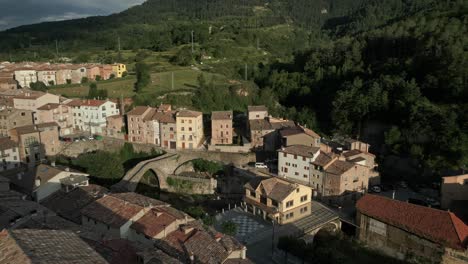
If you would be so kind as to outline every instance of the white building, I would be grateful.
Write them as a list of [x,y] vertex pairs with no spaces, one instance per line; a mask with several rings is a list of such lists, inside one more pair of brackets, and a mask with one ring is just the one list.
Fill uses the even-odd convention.
[[31,83],[33,83],[37,82],[37,75],[35,70],[27,68],[22,68],[24,69],[18,69],[14,71],[14,75],[15,79],[19,84],[19,86],[23,88],[27,87],[29,88]]
[[57,84],[56,75],[56,70],[55,70],[51,68],[41,68],[43,69],[37,70],[37,79],[39,82],[43,82],[46,86],[55,85]]
[[13,98],[13,102],[14,108],[19,109],[25,110],[36,111],[40,107],[47,104],[59,104],[60,100],[59,96],[53,94],[36,91],[29,91],[18,95]]
[[292,145],[278,150],[278,172],[279,176],[284,177],[290,178],[301,182],[308,183],[310,179],[309,180],[310,169],[311,163],[318,157],[320,153],[320,147],[315,147],[300,145]]
[[13,141],[6,137],[2,138],[0,138],[0,172],[1,172],[17,168],[20,164],[19,152],[18,148],[17,143]]
[[[41,164],[36,167],[36,171],[34,177],[34,185],[32,191],[32,196],[35,200],[39,202],[44,199],[61,189],[63,185],[64,180],[67,180],[67,182],[77,182],[77,186],[88,186],[88,176],[90,175],[84,173],[75,171],[71,171],[67,168],[62,168]],[[77,179],[81,180],[78,183]],[[67,185],[68,189],[70,187]]]
[[119,110],[116,103],[108,100],[73,100],[66,105],[71,106],[73,115],[75,129],[91,133],[92,134],[102,134],[107,124],[107,117],[119,115]]

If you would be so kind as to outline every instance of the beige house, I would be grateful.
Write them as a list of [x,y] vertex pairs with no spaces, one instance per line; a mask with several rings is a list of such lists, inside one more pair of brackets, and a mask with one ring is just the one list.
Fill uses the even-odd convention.
[[371,247],[395,258],[413,263],[425,263],[462,264],[467,263],[468,255],[467,247],[468,235],[468,226],[453,213],[395,200],[381,196],[367,194],[356,203],[357,212],[356,222],[359,226],[357,235],[359,240]]
[[212,120],[212,124],[211,145],[217,145],[221,144],[224,145],[228,145],[232,144],[233,140],[233,124],[232,120],[233,116],[233,111],[214,111],[211,118]]
[[289,147],[281,148],[278,152],[278,176],[288,178],[304,183],[309,183],[310,166],[313,161],[317,158],[320,153],[320,149],[317,147],[313,147],[301,145],[294,145]]
[[2,137],[4,138],[0,138],[0,172],[14,169],[19,167],[20,165],[20,159],[18,145],[17,143],[13,141],[6,137]]
[[15,79],[18,83],[21,88],[29,88],[31,83],[33,83],[37,82],[37,75],[36,70],[32,69],[31,66],[27,67],[14,69],[14,75]]
[[165,112],[167,113],[161,113],[160,116],[159,120],[160,128],[161,146],[168,149],[176,149],[177,147],[177,129],[175,113],[169,112]]
[[248,182],[245,186],[244,206],[245,210],[266,219],[270,219],[275,221],[280,224],[285,224],[293,222],[311,214],[312,189],[307,186],[291,182],[275,177],[269,178],[257,177]]
[[202,145],[204,141],[203,120],[203,116],[201,112],[185,110],[177,112],[176,117],[177,139],[177,149],[197,149]]
[[454,202],[461,201],[468,201],[468,173],[463,175],[451,176],[444,177],[441,185],[441,208],[446,209],[451,209]]
[[147,140],[148,135],[146,118],[152,116],[154,109],[148,106],[138,106],[134,108],[134,109],[127,113],[127,117],[128,131],[129,139],[128,137],[129,142],[142,143],[148,143]]
[[248,106],[248,119],[251,120],[263,120],[269,117],[268,110],[269,109],[265,106],[261,105],[259,106]]
[[121,115],[114,115],[116,116],[111,116],[106,118],[107,124],[105,130],[105,134],[106,136],[120,139],[124,139],[125,138],[125,134],[123,130],[125,127],[124,117]]
[[45,123],[14,128],[10,132],[12,140],[18,143],[19,147],[20,160],[30,166],[34,166],[44,160],[46,156],[54,156],[60,151],[59,132],[58,123],[52,122],[50,123]]
[[12,78],[4,78],[0,77],[0,92],[8,91],[10,90],[14,90],[18,89],[18,85],[17,81],[16,81]]
[[46,86],[55,85],[57,84],[56,75],[56,71],[53,66],[47,65],[45,65],[41,67],[38,67],[37,72],[37,81],[40,82],[44,83]]
[[60,104],[60,97],[56,95],[48,93],[41,92],[35,91],[29,91],[22,94],[18,95],[13,98],[14,108],[19,109],[25,110],[36,111],[40,107],[46,104],[52,103],[56,104]]
[[314,147],[320,147],[320,141],[321,137],[316,133],[312,130],[299,126],[294,127],[288,127],[280,130],[279,133],[281,140],[281,145],[284,147],[295,145],[304,145]]
[[59,126],[60,130],[59,129],[60,136],[68,135],[74,133],[74,125],[73,114],[70,106],[63,104],[58,104],[51,103],[38,107],[36,112],[37,124],[42,123],[56,122]]
[[335,160],[330,164],[323,168],[324,175],[322,183],[322,190],[318,190],[321,197],[329,202],[336,201],[340,202],[347,199],[350,200],[355,200],[367,191],[369,182],[368,173],[368,168],[364,166],[341,160]]
[[15,109],[13,108],[8,108],[6,109],[0,110],[0,136],[9,136],[9,131],[14,128],[33,124],[33,115],[32,111]]
[[[352,149],[348,151],[343,152],[340,157],[340,160],[344,160],[355,164],[367,167],[368,169],[367,174],[368,172],[369,184],[371,186],[380,184],[380,175],[377,169],[377,164],[375,161],[375,155],[366,151],[361,150],[364,149],[368,149],[367,147],[365,148],[359,147],[359,145],[355,145],[356,149]],[[359,142],[367,146],[369,145],[361,142]]]

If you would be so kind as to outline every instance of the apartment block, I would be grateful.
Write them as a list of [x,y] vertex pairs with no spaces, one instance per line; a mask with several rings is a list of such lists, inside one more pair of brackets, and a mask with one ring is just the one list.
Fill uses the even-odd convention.
[[28,91],[13,97],[13,104],[14,108],[19,109],[25,110],[36,111],[40,107],[44,105],[49,103],[58,104],[60,103],[60,97],[53,94],[36,91]]
[[1,172],[14,169],[19,167],[20,165],[20,158],[19,153],[18,144],[12,140],[6,137],[2,137],[4,138],[0,138],[0,172]]
[[9,131],[16,127],[20,127],[34,124],[33,123],[33,112],[28,110],[22,110],[11,108],[7,108],[0,111],[0,137],[4,137],[9,136]]
[[36,112],[37,124],[42,123],[56,122],[59,126],[60,130],[60,136],[71,135],[74,131],[74,125],[73,114],[70,106],[63,104],[55,104],[51,103],[42,106],[38,108]]
[[233,115],[233,111],[216,111],[212,113],[211,119],[212,121],[211,128],[212,126],[211,141],[211,145],[228,145],[232,144],[233,140],[233,121],[232,123]]
[[203,120],[203,116],[201,112],[185,110],[177,112],[176,117],[177,139],[177,149],[196,149],[202,145],[204,141]]
[[66,104],[71,108],[73,116],[74,125],[75,129],[91,133],[92,134],[103,134],[107,123],[107,117],[118,115],[120,114],[119,110],[116,103],[112,101],[108,100],[74,100]]

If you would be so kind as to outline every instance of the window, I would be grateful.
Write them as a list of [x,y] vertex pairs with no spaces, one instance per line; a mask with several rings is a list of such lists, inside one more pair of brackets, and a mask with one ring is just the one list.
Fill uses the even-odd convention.
[[293,206],[294,202],[293,200],[286,202],[286,208],[288,208],[292,206]]
[[283,157],[287,157],[287,153],[283,153]]
[[181,131],[185,131],[185,127],[181,127]]
[[306,157],[303,157],[303,161],[306,161]]
[[192,131],[192,127],[189,127],[189,131]]
[[287,173],[288,172],[288,168],[284,168],[284,172]]
[[184,123],[184,120],[182,118],[181,123]]
[[298,176],[299,174],[299,172],[295,172],[295,175]]
[[309,196],[305,195],[301,197],[300,200],[302,202],[303,202],[307,201],[308,197]]
[[192,124],[192,120],[189,120],[189,124]]
[[300,211],[301,214],[306,213],[308,211],[308,207],[303,207],[305,208],[301,208]]
[[250,191],[250,196],[255,197],[256,197],[256,193],[254,191]]
[[307,174],[304,174],[303,177],[306,178],[308,177]]
[[292,212],[287,214],[286,215],[286,219],[289,219],[294,217],[294,213]]
[[270,200],[272,201],[272,205],[276,207],[278,207],[278,202],[274,200]]
[[294,155],[294,159],[297,159],[297,155]]

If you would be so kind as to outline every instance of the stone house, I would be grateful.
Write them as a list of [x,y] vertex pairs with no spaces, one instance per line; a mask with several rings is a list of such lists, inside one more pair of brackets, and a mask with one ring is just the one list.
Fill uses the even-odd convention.
[[211,118],[212,122],[211,127],[211,145],[217,145],[221,144],[224,145],[229,145],[233,143],[233,121],[232,123],[233,115],[233,111],[213,111]]
[[21,88],[29,88],[31,83],[33,83],[37,82],[37,75],[36,70],[35,70],[30,67],[25,67],[23,68],[19,68],[15,69],[14,74],[15,79],[18,83]]
[[292,222],[307,216],[311,214],[312,188],[297,183],[293,183],[276,177],[268,178],[260,177],[256,177],[243,186],[245,190],[244,203],[244,209],[247,211],[266,219],[271,219],[282,225]]
[[464,175],[451,176],[447,176],[442,178],[441,191],[441,208],[446,209],[454,209],[453,204],[462,201],[468,201],[468,174],[462,174]]
[[258,106],[248,106],[248,120],[264,120],[269,117],[268,110],[269,109],[265,106],[262,105]]
[[53,94],[36,91],[29,91],[22,93],[13,97],[13,102],[14,108],[19,109],[25,110],[36,111],[40,107],[46,104],[50,103],[59,104],[60,102],[60,97]]
[[4,78],[0,77],[0,92],[2,92],[10,90],[14,90],[18,89],[18,85],[17,81],[12,78]]
[[60,131],[59,129],[60,136],[70,135],[74,132],[73,124],[74,125],[73,115],[70,106],[63,104],[57,104],[49,103],[38,108],[36,112],[36,117],[37,119],[36,123],[44,123],[55,122],[59,125]]
[[197,149],[203,144],[204,140],[203,120],[203,116],[201,112],[185,110],[183,110],[176,113],[177,144],[177,149]]
[[0,172],[1,172],[18,168],[20,165],[20,159],[18,145],[17,143],[13,141],[6,137],[2,137],[4,138],[0,138]]
[[37,81],[39,82],[43,82],[46,86],[55,85],[57,84],[56,76],[56,72],[55,68],[49,65],[45,65],[41,67],[39,67],[36,69],[37,75]]
[[72,83],[72,67],[71,65],[67,65],[63,64],[61,65],[57,65],[56,70],[56,77],[55,75],[56,80],[56,84],[59,85],[67,84],[68,82]]
[[71,77],[72,83],[76,84],[77,83],[81,83],[83,78],[86,77],[87,79],[87,68],[82,65],[71,65],[70,67],[71,73]]
[[101,76],[101,78],[102,78],[100,69],[98,65],[93,64],[89,64],[85,66],[86,68],[86,75],[89,81],[90,80],[96,80],[96,76]]
[[148,106],[138,106],[134,108],[134,109],[127,113],[127,117],[128,131],[129,139],[128,137],[129,142],[142,143],[144,144],[147,143],[147,136],[148,136],[146,120],[145,117],[154,115],[154,109]]
[[106,136],[116,138],[123,139],[125,138],[125,134],[123,130],[125,127],[124,117],[121,115],[115,115],[113,116],[107,117],[106,122],[107,124],[105,130],[105,134]]
[[381,196],[367,194],[356,203],[357,212],[356,222],[359,226],[357,238],[369,246],[390,256],[415,263],[433,263],[456,264],[466,263],[468,258],[467,246],[468,228],[454,213],[395,200]]
[[367,191],[369,179],[368,176],[368,168],[364,166],[341,160],[336,160],[323,168],[324,174],[322,185],[322,190],[318,190],[318,192],[321,196],[321,198],[327,200],[329,203],[334,202],[341,202],[346,199],[351,200],[355,200]]
[[275,130],[268,120],[264,119],[256,119],[252,120],[249,120],[250,137],[251,143],[252,148],[254,149],[263,147],[264,140],[264,136],[271,133],[275,131]]
[[299,126],[289,127],[284,128],[279,131],[281,146],[286,147],[294,145],[303,145],[315,147],[320,147],[320,141],[321,137],[316,133],[312,130]]
[[164,113],[160,114],[160,116],[158,120],[160,125],[161,146],[168,149],[176,149],[177,147],[177,126],[176,122],[175,113],[171,112],[166,112],[168,113]]
[[110,79],[111,75],[113,74],[113,70],[112,65],[105,64],[103,65],[99,65],[99,66],[100,73],[99,74],[103,80],[107,80]]
[[23,126],[32,125],[33,123],[33,111],[15,109],[13,108],[6,109],[0,110],[0,136],[5,136],[3,137],[9,136],[9,131],[14,128]]
[[[361,149],[365,149],[369,149],[367,147],[363,148],[358,145],[353,145],[360,149],[356,149],[352,149],[348,151],[345,151],[340,155],[340,159],[360,165],[364,166],[368,168],[368,172],[369,184],[371,186],[380,184],[380,175],[377,169],[377,165],[375,161],[375,155],[366,151],[360,150]],[[367,146],[369,145],[361,142],[360,143]]]
[[60,150],[59,134],[58,124],[54,122],[46,123],[15,128],[10,131],[11,139],[17,143],[19,147],[20,161],[32,167],[44,160],[46,156],[55,156]]

